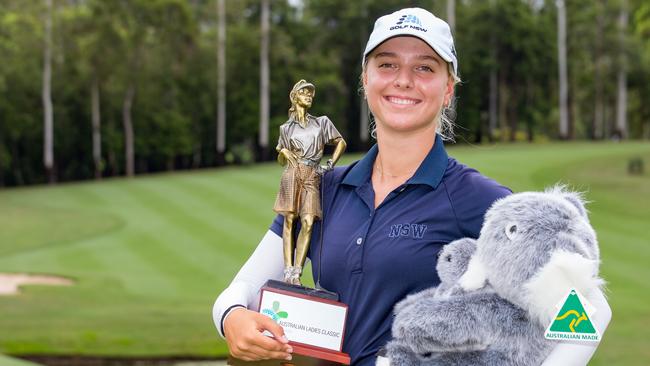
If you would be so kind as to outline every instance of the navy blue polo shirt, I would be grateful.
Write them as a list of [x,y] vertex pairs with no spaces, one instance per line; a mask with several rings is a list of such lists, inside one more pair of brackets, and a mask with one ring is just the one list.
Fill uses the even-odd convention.
[[[324,221],[315,223],[309,252],[314,279],[320,274],[320,283],[323,288],[338,293],[341,301],[349,305],[343,351],[350,354],[353,365],[374,365],[377,351],[390,340],[394,305],[408,295],[437,285],[440,281],[435,268],[439,251],[446,243],[464,237],[478,237],[486,211],[495,200],[511,193],[509,189],[448,157],[439,135],[434,145],[412,178],[391,192],[378,207],[374,209],[374,192],[371,181],[372,169],[378,150],[376,145],[359,161],[347,167],[337,168],[325,175],[322,180]],[[283,216],[277,216],[270,229],[281,236]],[[319,234],[324,227],[322,238]]]

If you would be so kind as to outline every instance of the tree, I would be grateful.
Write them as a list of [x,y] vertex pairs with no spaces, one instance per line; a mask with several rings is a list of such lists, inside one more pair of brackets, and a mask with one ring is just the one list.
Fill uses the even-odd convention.
[[620,139],[628,139],[627,110],[627,59],[626,55],[627,51],[625,46],[626,44],[626,34],[628,22],[628,5],[627,0],[622,0],[618,24],[619,30],[620,63],[617,74],[617,93],[616,116],[616,133]]
[[446,7],[447,22],[449,25],[453,34],[455,30],[455,11],[456,13],[455,6],[455,0],[446,0],[446,4],[447,8]]
[[605,23],[604,5],[603,0],[599,0],[596,4],[597,10],[595,28],[594,60],[595,64],[594,71],[594,115],[591,132],[591,139],[600,139],[603,137],[604,122],[605,117],[604,112],[605,107],[604,92],[604,79],[603,75],[604,71],[604,61],[603,38]]
[[93,170],[95,179],[101,179],[104,168],[104,160],[102,156],[102,87],[111,73],[112,64],[119,57],[113,52],[113,48],[105,45],[118,43],[119,37],[113,17],[106,3],[102,1],[90,1],[79,5],[75,17],[71,22],[76,21],[69,31],[80,35],[75,38],[77,44],[80,73],[90,95],[91,134]]
[[557,10],[558,40],[558,55],[559,77],[559,108],[560,112],[559,131],[559,137],[562,139],[566,139],[570,138],[569,133],[569,122],[568,99],[569,95],[568,89],[567,66],[566,35],[566,12],[564,0],[556,0]]
[[53,108],[51,92],[51,73],[52,45],[52,0],[45,0],[46,11],[44,23],[44,37],[43,60],[43,74],[42,95],[44,114],[44,132],[43,155],[43,160],[47,178],[49,183],[55,183],[53,143]]
[[[488,139],[493,142],[494,138],[494,131],[496,130],[498,121],[498,86],[497,63],[498,56],[497,51],[497,38],[496,31],[494,28],[490,30],[490,56],[489,58],[492,64],[490,65],[489,74],[489,110],[488,114],[489,118],[488,125]],[[496,5],[494,0],[490,0],[490,9],[493,14]]]
[[217,141],[216,145],[217,161],[223,164],[226,145],[226,58],[226,17],[225,0],[217,0],[218,35],[217,44],[217,71],[218,75],[217,88],[217,120],[216,137]]
[[259,144],[261,160],[268,160],[269,154],[269,112],[270,108],[269,103],[269,29],[269,17],[270,13],[269,8],[269,0],[262,0],[261,5],[260,54],[260,119],[258,144]]

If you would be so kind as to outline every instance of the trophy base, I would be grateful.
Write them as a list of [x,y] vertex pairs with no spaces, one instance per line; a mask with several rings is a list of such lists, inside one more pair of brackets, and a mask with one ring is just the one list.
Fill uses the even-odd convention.
[[347,354],[340,352],[325,350],[307,345],[289,342],[293,349],[292,357],[292,361],[281,360],[242,361],[233,357],[228,357],[227,365],[234,366],[337,366],[350,364],[350,358]]

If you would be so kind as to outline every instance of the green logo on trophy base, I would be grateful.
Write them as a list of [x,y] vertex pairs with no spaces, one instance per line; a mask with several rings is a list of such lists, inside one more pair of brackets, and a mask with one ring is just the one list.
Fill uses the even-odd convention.
[[547,329],[545,333],[545,338],[549,339],[560,340],[593,341],[600,341],[600,334],[594,326],[587,311],[580,298],[584,299],[575,289],[571,289],[564,302],[553,321]]
[[261,313],[266,315],[273,319],[274,321],[278,322],[279,319],[284,319],[288,318],[288,313],[285,311],[281,311],[280,309],[280,305],[279,301],[274,301],[272,305],[272,309],[268,309],[268,308],[262,310]]

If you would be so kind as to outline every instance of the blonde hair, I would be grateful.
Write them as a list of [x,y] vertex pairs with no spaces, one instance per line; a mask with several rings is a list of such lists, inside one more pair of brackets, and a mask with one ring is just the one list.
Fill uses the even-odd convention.
[[[455,91],[454,96],[450,99],[448,104],[443,106],[439,113],[436,117],[437,121],[436,131],[444,141],[454,141],[454,130],[456,114],[456,102]],[[455,74],[452,64],[447,63],[448,76],[453,80],[454,89],[457,84],[461,83],[461,79]],[[372,113],[369,109],[368,111],[370,123],[369,127],[371,136],[376,139],[376,125]],[[362,72],[360,79],[360,86],[359,91],[360,95],[364,95],[363,82],[363,75],[366,71],[368,62],[368,58],[366,58],[363,63]]]

